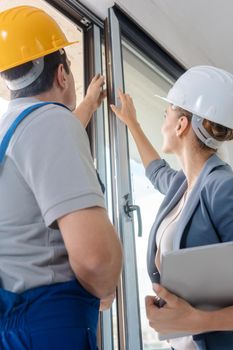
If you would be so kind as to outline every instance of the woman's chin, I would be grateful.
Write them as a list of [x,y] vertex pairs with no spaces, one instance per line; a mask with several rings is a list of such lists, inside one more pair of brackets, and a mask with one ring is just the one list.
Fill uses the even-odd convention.
[[169,153],[170,153],[168,146],[167,148],[166,145],[163,145],[161,149],[162,152],[166,154]]
[[162,147],[161,151],[163,152],[161,153],[168,154],[173,154],[174,152],[174,151],[167,147]]

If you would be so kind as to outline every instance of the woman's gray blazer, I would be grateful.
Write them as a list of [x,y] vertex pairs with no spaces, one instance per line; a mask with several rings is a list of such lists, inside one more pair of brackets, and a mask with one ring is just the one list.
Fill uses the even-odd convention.
[[[174,237],[173,246],[174,250],[184,248],[229,241],[233,241],[233,173],[231,167],[216,155],[212,155],[206,162],[201,172],[187,201],[184,209],[178,222],[177,231]],[[157,190],[165,195],[151,230],[148,244],[147,261],[148,272],[152,282],[159,282],[160,277],[155,265],[156,243],[156,232],[161,222],[181,198],[187,188],[187,182],[183,171],[175,171],[163,160],[155,160],[150,163],[146,169],[146,175]],[[199,350],[228,350],[233,349],[233,332],[212,332],[194,336],[194,338]]]

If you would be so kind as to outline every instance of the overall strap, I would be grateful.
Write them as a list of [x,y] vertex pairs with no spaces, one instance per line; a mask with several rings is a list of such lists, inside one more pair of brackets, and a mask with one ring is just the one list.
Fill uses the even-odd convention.
[[58,105],[64,107],[68,109],[66,106],[60,103],[54,102],[41,102],[30,106],[21,112],[18,116],[13,122],[9,128],[4,136],[0,145],[0,164],[2,163],[8,146],[11,139],[15,131],[18,126],[24,119],[26,117],[32,112],[37,109],[43,106],[51,104]]

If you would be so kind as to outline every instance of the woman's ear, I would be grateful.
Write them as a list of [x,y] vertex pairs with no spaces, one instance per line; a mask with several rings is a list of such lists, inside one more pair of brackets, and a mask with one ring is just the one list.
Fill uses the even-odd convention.
[[176,128],[176,135],[180,137],[181,136],[188,130],[189,123],[190,125],[188,118],[185,116],[181,116],[178,120]]
[[67,77],[63,64],[59,64],[59,65],[56,72],[56,76],[55,76],[57,84],[59,88],[64,89],[67,87],[67,83],[68,81]]

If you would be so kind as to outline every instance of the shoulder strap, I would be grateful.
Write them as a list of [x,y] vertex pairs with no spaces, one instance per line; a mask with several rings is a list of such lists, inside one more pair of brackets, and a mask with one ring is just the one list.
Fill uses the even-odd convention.
[[69,108],[60,103],[54,102],[42,102],[40,103],[35,104],[31,106],[30,106],[21,112],[13,122],[9,128],[4,136],[0,145],[0,164],[2,163],[8,146],[11,139],[15,131],[18,126],[30,113],[39,108],[43,106],[51,104],[58,105],[64,107],[68,109]]

